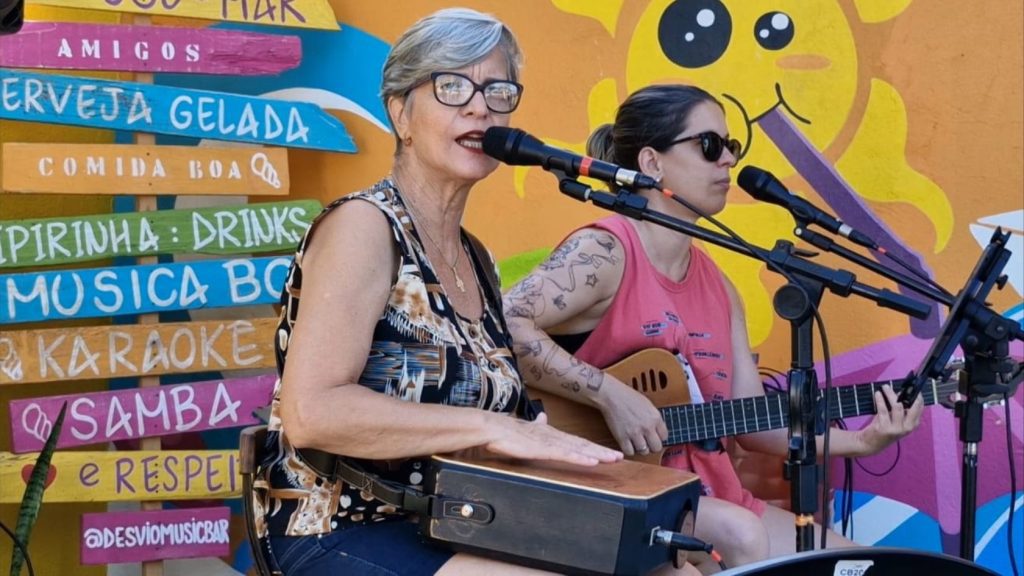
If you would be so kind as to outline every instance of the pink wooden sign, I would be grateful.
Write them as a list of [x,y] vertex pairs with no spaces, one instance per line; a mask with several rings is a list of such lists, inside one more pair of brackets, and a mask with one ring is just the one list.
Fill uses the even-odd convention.
[[0,66],[27,68],[193,73],[200,74],[263,75],[278,73],[297,66],[302,57],[299,37],[213,29],[106,25],[71,23],[26,22],[18,34],[0,38]]
[[82,517],[81,563],[87,565],[150,561],[177,558],[192,558],[225,556],[230,554],[229,529],[230,510],[227,506],[208,508],[176,509],[136,512],[85,513]]
[[259,376],[83,394],[74,394],[15,400],[10,402],[13,452],[18,453],[40,451],[63,404],[68,403],[68,409],[58,442],[58,448],[93,444],[117,440],[133,439],[248,425],[258,423],[252,412],[269,404],[276,376],[268,374]]

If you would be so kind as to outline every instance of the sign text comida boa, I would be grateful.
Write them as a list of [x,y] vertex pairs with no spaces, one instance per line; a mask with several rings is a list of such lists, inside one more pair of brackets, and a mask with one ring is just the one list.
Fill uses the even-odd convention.
[[57,147],[47,144],[5,143],[3,147],[0,186],[5,192],[77,194],[209,195],[280,196],[289,194],[287,149],[255,147],[236,148],[199,146],[166,146],[86,144],[67,144]]
[[60,124],[117,130],[148,132],[181,136],[343,152],[356,152],[355,144],[341,122],[315,105],[310,103],[275,100],[217,92],[55,75],[36,74],[0,69],[0,119]]

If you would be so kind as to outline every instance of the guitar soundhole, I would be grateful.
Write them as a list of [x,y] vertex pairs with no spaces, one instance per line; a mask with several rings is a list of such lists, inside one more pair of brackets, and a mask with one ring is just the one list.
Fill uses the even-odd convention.
[[647,392],[649,386],[654,390],[653,371],[649,371],[647,372],[640,372],[638,376],[634,376],[631,380],[633,388],[638,391]]
[[655,392],[661,390],[665,390],[668,386],[668,374],[662,371],[657,371],[650,369],[632,378],[631,381],[632,386],[635,390],[643,392]]

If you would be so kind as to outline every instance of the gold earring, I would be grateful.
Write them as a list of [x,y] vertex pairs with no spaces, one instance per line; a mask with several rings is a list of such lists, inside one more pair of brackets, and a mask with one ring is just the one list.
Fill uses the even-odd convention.
[[406,136],[406,137],[402,139],[403,146],[406,147],[410,147],[412,144],[413,140],[411,136]]

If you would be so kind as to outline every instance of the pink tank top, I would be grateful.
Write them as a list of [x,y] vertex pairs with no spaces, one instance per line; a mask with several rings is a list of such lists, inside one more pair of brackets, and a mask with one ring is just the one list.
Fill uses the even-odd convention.
[[[675,282],[658,271],[649,260],[634,226],[626,217],[615,215],[590,225],[608,231],[619,239],[625,254],[624,271],[619,289],[602,319],[575,355],[582,360],[600,368],[607,367],[634,353],[647,348],[658,348],[672,351],[687,362],[704,401],[726,400],[732,397],[731,307],[721,272],[708,255],[695,246],[691,246],[689,269],[681,282]],[[765,504],[742,487],[728,454],[723,451],[707,451],[692,445],[677,445],[667,449],[662,461],[663,465],[692,471],[700,476],[706,494],[744,506],[759,515],[763,514]]]

